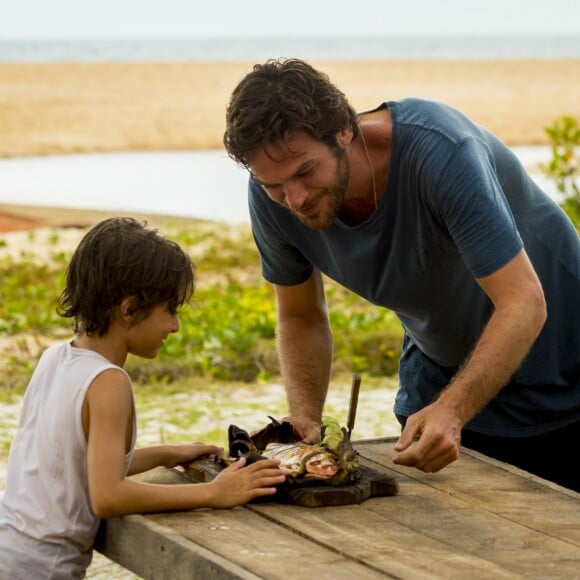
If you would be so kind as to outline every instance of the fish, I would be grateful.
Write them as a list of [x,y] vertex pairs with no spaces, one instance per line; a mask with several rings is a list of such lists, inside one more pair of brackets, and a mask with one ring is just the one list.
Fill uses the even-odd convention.
[[268,444],[264,450],[260,452],[260,455],[269,459],[276,459],[280,461],[280,467],[287,471],[287,476],[295,478],[300,477],[307,479],[329,479],[338,473],[340,466],[338,458],[334,453],[323,447],[316,445],[310,445],[302,442],[290,443],[277,443],[273,442]]
[[[319,444],[310,444],[296,440],[291,423],[270,418],[272,422],[252,435],[235,425],[230,425],[228,431],[230,459],[245,457],[248,463],[267,458],[279,459],[281,468],[287,471],[286,481],[294,485],[311,485],[317,482],[332,485],[344,485],[358,480],[360,475],[360,467],[357,454],[352,445],[346,429],[335,426],[332,438],[322,436]],[[323,427],[321,435],[326,433]],[[336,430],[340,434],[337,438]]]

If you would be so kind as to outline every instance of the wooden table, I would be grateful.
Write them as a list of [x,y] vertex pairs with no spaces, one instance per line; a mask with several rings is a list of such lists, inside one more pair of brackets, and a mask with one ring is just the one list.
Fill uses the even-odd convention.
[[[394,438],[354,442],[363,464],[397,477],[400,488],[398,495],[369,499],[358,505],[310,508],[272,503],[255,503],[229,510],[213,510],[128,516],[105,521],[96,548],[106,556],[145,578],[178,580],[195,578],[290,579],[296,578],[361,580],[370,578],[449,579],[580,578],[580,495],[464,448],[460,459],[437,474],[424,474],[418,470],[396,466],[392,463]],[[149,481],[172,483],[183,482],[184,475],[173,470],[154,470],[148,474]]]

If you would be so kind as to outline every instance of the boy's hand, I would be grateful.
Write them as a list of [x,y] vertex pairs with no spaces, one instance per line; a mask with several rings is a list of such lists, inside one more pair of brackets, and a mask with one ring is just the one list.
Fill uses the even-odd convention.
[[196,442],[188,444],[169,445],[166,459],[163,464],[167,468],[175,467],[177,465],[181,465],[186,464],[199,458],[204,456],[215,455],[221,455],[223,452],[223,447]]
[[284,482],[286,477],[286,472],[279,468],[279,461],[274,459],[258,461],[248,466],[244,457],[224,469],[210,484],[212,488],[212,496],[211,507],[218,508],[228,508],[245,503],[257,497],[276,494],[276,486]]

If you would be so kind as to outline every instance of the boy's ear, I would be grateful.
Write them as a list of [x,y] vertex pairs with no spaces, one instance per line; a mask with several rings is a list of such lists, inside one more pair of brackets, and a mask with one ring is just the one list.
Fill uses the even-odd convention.
[[133,322],[135,310],[134,307],[135,306],[133,298],[129,297],[122,300],[118,308],[118,313],[120,318],[120,322],[129,325]]

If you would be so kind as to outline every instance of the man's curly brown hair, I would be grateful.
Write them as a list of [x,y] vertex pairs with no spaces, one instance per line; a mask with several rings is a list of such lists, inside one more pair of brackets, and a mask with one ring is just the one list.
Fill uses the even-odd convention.
[[322,141],[332,148],[337,147],[336,136],[342,130],[350,128],[356,137],[358,131],[356,113],[342,92],[330,81],[328,76],[300,59],[271,59],[262,64],[256,64],[251,72],[246,75],[233,91],[226,112],[226,129],[223,140],[228,155],[243,167],[249,168],[249,155],[260,147],[267,151],[267,146],[277,142],[287,142],[296,131],[303,131],[316,140]]

